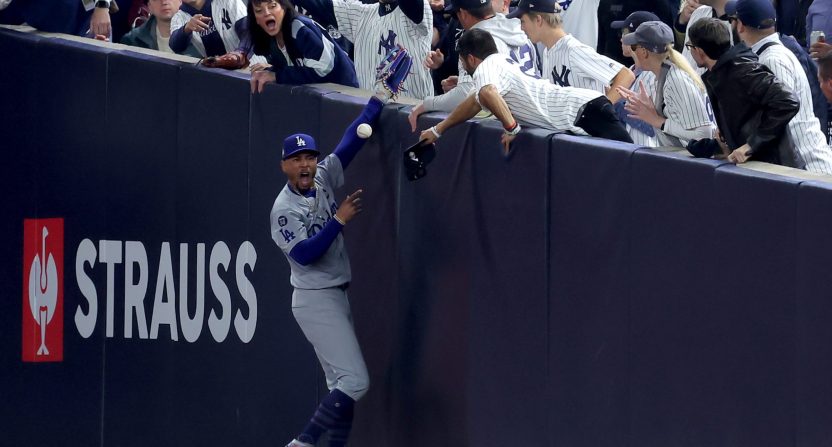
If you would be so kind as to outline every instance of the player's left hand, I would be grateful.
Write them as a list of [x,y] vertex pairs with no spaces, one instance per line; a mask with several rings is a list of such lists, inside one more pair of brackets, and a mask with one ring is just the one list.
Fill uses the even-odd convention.
[[417,123],[419,115],[424,114],[424,106],[421,102],[414,107],[411,111],[408,116],[408,120],[410,124],[412,132],[416,132],[417,128]]
[[251,93],[262,93],[267,83],[272,83],[276,82],[276,77],[275,73],[267,70],[263,70],[252,73],[251,81]]
[[750,155],[748,153],[751,148],[747,143],[742,146],[734,150],[728,157],[728,161],[738,164],[745,163],[750,159]]
[[95,8],[90,23],[90,32],[93,36],[97,35],[110,36],[111,32],[111,20],[108,8]]
[[516,135],[511,135],[507,133],[503,133],[501,137],[501,142],[503,146],[504,150],[504,155],[508,156],[510,152],[510,146],[512,142],[516,137]]
[[649,95],[642,81],[639,81],[640,91],[637,93],[629,89],[617,87],[619,94],[626,99],[625,109],[630,117],[636,118],[649,124],[655,128],[660,128],[662,119],[655,110],[655,105],[652,99]]
[[824,42],[816,42],[815,44],[811,45],[810,50],[810,56],[814,59],[818,59],[832,52],[832,44]]

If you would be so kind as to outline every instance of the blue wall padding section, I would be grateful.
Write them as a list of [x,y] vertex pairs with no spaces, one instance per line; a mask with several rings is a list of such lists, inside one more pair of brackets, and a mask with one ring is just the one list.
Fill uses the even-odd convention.
[[[426,178],[409,183],[403,173],[402,153],[418,139],[407,123],[408,106],[386,105],[372,135],[348,169],[339,197],[364,188],[364,211],[344,229],[354,276],[349,292],[357,332],[370,373],[371,391],[358,403],[351,445],[413,447],[444,445],[488,447],[510,445],[598,447],[721,446],[818,446],[832,443],[832,300],[828,291],[832,186],[603,140],[524,129],[506,157],[499,141],[503,130],[495,120],[471,121],[444,133]],[[270,237],[270,209],[286,180],[279,166],[282,140],[296,131],[314,135],[323,155],[329,154],[367,101],[320,86],[268,86],[262,94],[251,94],[247,73],[216,70],[90,44],[0,30],[0,55],[17,62],[0,70],[0,145],[7,160],[1,163],[0,240],[6,249],[0,277],[6,295],[0,306],[0,424],[6,444],[37,446],[281,446],[298,434],[327,390],[317,358],[292,317],[288,263]],[[64,217],[64,362],[50,365],[21,362],[23,219]],[[175,342],[169,325],[162,325],[155,340],[139,339],[138,325],[151,326],[163,243],[170,243],[174,293],[163,299],[196,311],[197,244],[206,244],[206,265],[217,242],[228,244],[232,262],[218,274],[230,292],[230,317],[252,315],[234,275],[239,246],[249,240],[257,252],[256,268],[244,271],[257,295],[256,335],[242,343],[233,322],[224,342],[214,341],[207,316],[222,309],[206,272],[204,316],[199,339],[186,341],[178,312]],[[82,338],[73,318],[77,310],[88,310],[75,273],[76,252],[83,239],[142,242],[149,260],[143,322],[132,318],[133,337],[125,338],[125,265],[114,268],[113,337],[106,334],[107,267],[101,262],[86,270],[98,294],[98,320],[90,338]],[[188,246],[187,296],[180,292],[180,243]],[[421,130],[437,123],[443,116],[429,113],[419,118]]]
[[548,294],[549,298],[548,365],[550,372],[547,394],[553,445],[600,446],[621,445],[626,440],[627,364],[628,290],[626,286],[629,251],[628,243],[631,190],[629,179],[633,146],[623,144],[598,144],[599,140],[557,135],[549,144],[550,157],[548,246],[549,260]]
[[832,240],[827,224],[832,216],[830,197],[832,189],[829,184],[818,182],[807,182],[800,185],[797,209],[797,219],[796,300],[796,396],[797,446],[804,447],[832,444],[832,434],[829,429],[829,422],[832,418],[832,401],[826,397],[832,394],[832,358],[829,354],[829,342],[832,338],[832,297],[828,285],[828,262],[823,261],[829,256]]

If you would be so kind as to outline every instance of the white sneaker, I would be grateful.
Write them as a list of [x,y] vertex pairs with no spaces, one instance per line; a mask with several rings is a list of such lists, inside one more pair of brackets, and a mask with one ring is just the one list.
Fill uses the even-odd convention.
[[285,447],[314,447],[312,444],[301,442],[296,439],[294,439]]

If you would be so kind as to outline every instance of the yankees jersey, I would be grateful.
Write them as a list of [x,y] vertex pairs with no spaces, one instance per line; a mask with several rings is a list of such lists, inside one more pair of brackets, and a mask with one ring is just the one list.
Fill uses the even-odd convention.
[[[520,19],[510,19],[501,14],[497,14],[493,17],[479,22],[472,26],[472,29],[481,29],[489,32],[494,39],[499,54],[503,55],[517,62],[523,72],[530,76],[538,77],[539,73],[538,68],[539,64],[535,47],[520,27]],[[472,78],[465,70],[460,60],[458,66],[459,74],[457,86],[448,92],[442,95],[425,98],[423,105],[425,111],[440,111],[451,112],[463,101],[467,98],[473,89],[474,83]]]
[[319,163],[315,177],[315,188],[305,196],[291,189],[288,183],[275,200],[270,215],[272,238],[285,255],[290,265],[291,271],[290,281],[293,287],[304,289],[319,289],[340,286],[350,281],[351,272],[343,237],[340,232],[323,256],[313,263],[305,266],[296,262],[289,254],[298,243],[314,236],[333,218],[338,208],[334,194],[334,189],[341,186],[344,181],[343,167],[337,155],[331,154]]
[[[690,30],[691,26],[701,19],[710,17],[713,18],[718,18],[714,9],[710,6],[702,5],[693,12],[687,24],[687,30]],[[689,64],[701,75],[706,71],[706,68],[698,68],[697,64],[694,59],[687,45],[690,41],[688,32],[685,33],[685,45],[682,54],[687,59]],[[734,45],[733,32],[730,23],[727,21],[723,21],[730,34],[731,45]]]
[[832,174],[832,151],[827,144],[826,139],[821,130],[819,121],[813,111],[813,105],[810,87],[805,73],[799,61],[792,51],[781,44],[777,34],[773,34],[754,44],[751,49],[756,53],[766,46],[759,56],[759,62],[769,68],[777,78],[791,90],[799,100],[800,106],[798,113],[789,123],[787,127],[787,136],[794,149],[799,161],[803,161],[808,171],[827,174]]
[[[647,93],[651,98],[655,96],[656,82],[656,77],[652,72],[644,70],[638,70],[634,68],[636,78],[631,89],[637,94],[641,92],[641,84],[643,83]],[[646,134],[625,121],[624,122],[627,130],[633,140],[634,144],[649,147],[657,147],[659,144],[655,134],[653,136]],[[650,125],[643,123],[647,126]]]
[[[711,138],[713,126],[705,102],[705,93],[698,89],[693,80],[682,70],[672,64],[665,64],[668,69],[660,96],[658,90],[653,97],[658,112],[666,118],[663,129],[657,132],[657,138],[660,146],[686,147],[690,140]],[[661,81],[657,78],[657,90]]]
[[497,53],[489,56],[478,66],[473,76],[475,94],[478,104],[480,88],[490,84],[494,86],[507,104],[514,118],[522,124],[555,131],[569,131],[581,135],[588,135],[585,131],[574,124],[582,107],[588,102],[602,96],[598,91],[571,87],[561,87],[539,78],[530,76],[523,71],[520,64],[504,55]]
[[564,11],[561,14],[563,22],[562,26],[565,31],[576,38],[581,42],[592,48],[597,48],[598,44],[598,8],[601,0],[560,0],[559,3]]
[[[433,15],[427,0],[401,0],[391,3],[364,4],[357,0],[331,0],[333,6],[339,32],[354,44],[354,57],[359,86],[364,89],[373,91],[377,66],[389,51],[399,45],[407,49],[416,61],[420,61],[430,50],[433,27]],[[433,94],[433,85],[429,70],[420,62],[413,64],[412,70],[404,84],[404,96],[420,99]],[[421,22],[415,23],[401,8],[402,2],[417,2],[421,4]]]
[[573,36],[567,35],[560,39],[550,48],[546,48],[541,57],[543,75],[552,82],[563,87],[575,87],[595,90],[605,94],[612,81],[624,66],[608,57],[599,54],[592,48],[581,42]]

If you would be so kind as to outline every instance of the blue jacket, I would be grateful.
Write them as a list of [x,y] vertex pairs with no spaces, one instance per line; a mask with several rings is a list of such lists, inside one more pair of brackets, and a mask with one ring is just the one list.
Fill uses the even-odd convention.
[[358,83],[354,65],[345,52],[321,26],[314,21],[304,16],[297,16],[292,21],[290,37],[285,35],[286,50],[292,62],[291,67],[273,39],[270,44],[270,51],[266,58],[272,66],[271,70],[275,72],[277,83],[287,84],[334,83],[358,88]]
[[[122,37],[120,43],[127,45],[149,49],[158,50],[156,30],[156,25],[157,19],[152,16],[142,25],[134,29]],[[187,48],[182,54],[198,58],[202,57],[192,42],[189,42]]]

